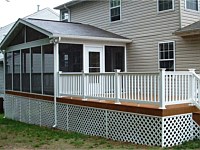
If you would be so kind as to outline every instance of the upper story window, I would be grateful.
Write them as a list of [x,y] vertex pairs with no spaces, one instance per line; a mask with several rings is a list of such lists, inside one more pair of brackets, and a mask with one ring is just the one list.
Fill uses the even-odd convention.
[[186,9],[197,11],[199,10],[198,6],[199,4],[198,0],[185,0],[185,5]]
[[166,68],[166,71],[174,71],[175,69],[175,42],[173,41],[169,41],[171,42],[162,42],[158,44],[159,50],[159,68]]
[[62,10],[61,13],[61,21],[64,21],[69,22],[69,14],[68,10]]
[[117,21],[121,19],[121,0],[110,0],[110,18],[111,22]]
[[159,12],[169,10],[173,10],[174,8],[174,0],[160,0],[156,1],[158,2],[158,10]]

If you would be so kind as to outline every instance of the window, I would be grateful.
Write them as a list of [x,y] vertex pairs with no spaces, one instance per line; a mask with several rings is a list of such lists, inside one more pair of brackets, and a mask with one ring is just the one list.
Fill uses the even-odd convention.
[[67,72],[81,72],[83,69],[83,45],[77,44],[59,44],[59,59],[60,71]]
[[62,10],[61,13],[61,21],[64,21],[69,22],[69,14],[68,10]]
[[110,0],[110,18],[111,22],[113,22],[121,19],[121,0]]
[[174,70],[175,66],[175,46],[174,42],[161,42],[163,43],[159,43],[159,68],[166,68],[166,71],[174,71],[175,69]]
[[158,0],[158,11],[159,11],[162,12],[160,11],[173,10],[174,8],[174,0]]
[[119,69],[123,72],[125,69],[125,56],[124,47],[114,46],[106,46],[105,49],[105,71],[108,72],[114,72],[115,69]]
[[198,0],[185,0],[185,3],[186,9],[198,11],[199,10],[198,5]]

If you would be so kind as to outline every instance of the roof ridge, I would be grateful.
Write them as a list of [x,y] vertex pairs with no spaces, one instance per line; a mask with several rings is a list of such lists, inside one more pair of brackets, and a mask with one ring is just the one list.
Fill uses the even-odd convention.
[[78,24],[82,24],[83,23],[73,22],[67,22],[63,21],[51,20],[45,19],[31,18],[27,18],[24,20],[34,20],[47,21],[53,22],[66,23]]

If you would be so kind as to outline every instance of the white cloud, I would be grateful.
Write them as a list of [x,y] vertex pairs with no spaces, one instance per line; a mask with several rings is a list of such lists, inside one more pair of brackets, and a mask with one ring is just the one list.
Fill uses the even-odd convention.
[[[69,1],[70,0],[9,0],[9,2],[6,1],[8,0],[0,0],[0,27],[2,27],[10,23],[15,22],[18,18],[22,18],[31,14],[37,11],[37,5],[40,5],[40,9],[42,9],[48,7],[52,9],[55,7],[65,3]],[[58,11],[55,12],[59,13]]]

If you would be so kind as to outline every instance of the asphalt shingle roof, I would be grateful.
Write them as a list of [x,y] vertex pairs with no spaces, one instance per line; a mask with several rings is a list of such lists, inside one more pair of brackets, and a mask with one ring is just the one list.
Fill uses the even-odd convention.
[[49,20],[31,19],[26,19],[25,21],[31,24],[49,32],[53,34],[60,35],[61,37],[64,36],[68,35],[73,36],[83,36],[94,37],[111,38],[126,39],[128,39],[124,37],[107,31],[101,29],[90,25],[78,23],[69,22],[53,21]]
[[179,34],[192,31],[196,31],[200,30],[200,21],[198,21],[194,23],[180,29],[175,32],[175,34]]

